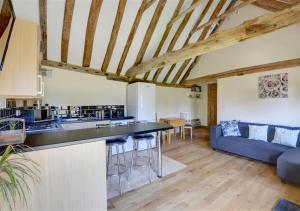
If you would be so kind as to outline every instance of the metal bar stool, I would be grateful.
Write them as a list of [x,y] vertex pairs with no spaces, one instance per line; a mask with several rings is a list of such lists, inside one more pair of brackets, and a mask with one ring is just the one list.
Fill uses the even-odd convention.
[[[151,184],[151,166],[154,159],[151,140],[155,138],[154,137],[152,134],[142,134],[140,135],[136,135],[132,137],[133,139],[133,143],[132,160],[132,164],[131,168],[134,168],[134,166],[145,167],[149,168],[148,169],[148,179]],[[139,147],[141,142],[145,142],[146,143],[146,147],[147,155],[139,155]],[[144,160],[144,163],[140,164],[137,162],[143,162]],[[146,159],[146,163],[145,161]]]
[[[107,163],[106,164],[107,172],[107,176],[118,176],[119,178],[119,187],[120,195],[122,194],[121,183],[121,176],[129,170],[127,163],[127,160],[125,154],[125,148],[124,146],[127,141],[127,138],[129,137],[121,137],[123,138],[110,139],[106,140],[106,144],[108,147]],[[116,156],[117,162],[115,163],[111,163],[112,161],[112,152],[114,146],[116,150]],[[117,169],[116,173],[113,172],[112,174],[110,171],[110,166],[117,167]],[[123,158],[123,163],[121,163],[121,154]],[[126,178],[128,182],[128,175],[126,175]],[[121,151],[122,148],[122,153]]]

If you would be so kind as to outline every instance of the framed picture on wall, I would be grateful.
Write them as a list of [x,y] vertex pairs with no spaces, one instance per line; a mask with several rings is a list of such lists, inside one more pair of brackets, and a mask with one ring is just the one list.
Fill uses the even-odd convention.
[[288,98],[288,73],[279,73],[281,74],[277,74],[262,76],[258,78],[258,82],[259,98]]

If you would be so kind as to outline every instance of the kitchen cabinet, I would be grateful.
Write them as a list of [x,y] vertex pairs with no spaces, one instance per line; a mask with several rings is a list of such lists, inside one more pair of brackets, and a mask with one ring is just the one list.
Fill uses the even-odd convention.
[[38,79],[39,61],[39,45],[38,26],[33,22],[23,20],[19,19],[16,19],[13,28],[5,59],[3,68],[0,72],[0,96],[4,96],[14,98],[35,98],[39,97],[38,91],[41,91],[39,85],[42,82]]

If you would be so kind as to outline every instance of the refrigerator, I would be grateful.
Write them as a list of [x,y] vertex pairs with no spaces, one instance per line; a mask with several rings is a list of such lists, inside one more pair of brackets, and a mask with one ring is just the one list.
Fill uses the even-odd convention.
[[136,83],[130,84],[128,85],[127,96],[127,115],[132,116],[134,116],[136,121],[142,121],[155,122],[156,120],[156,88],[155,84],[154,84],[138,82]]
[[[130,84],[128,85],[127,94],[127,115],[129,116],[133,116],[135,117],[135,121],[139,121],[156,122],[156,88],[155,84],[154,84],[138,82],[136,83]],[[129,138],[126,145],[125,146],[125,151],[131,151],[132,149],[132,139],[130,136]],[[146,144],[147,143],[143,142],[139,144],[139,150],[142,150],[146,149]],[[151,141],[152,147],[156,147],[156,142],[155,138]],[[156,133],[152,133],[155,137]]]

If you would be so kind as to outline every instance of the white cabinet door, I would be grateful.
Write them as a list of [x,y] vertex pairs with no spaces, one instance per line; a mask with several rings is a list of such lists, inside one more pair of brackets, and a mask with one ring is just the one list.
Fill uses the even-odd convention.
[[113,124],[120,124],[125,125],[129,123],[130,122],[134,122],[134,119],[130,119],[126,120],[114,120],[110,122]]
[[93,128],[97,128],[97,125],[102,124],[108,124],[111,122],[109,121],[93,121],[91,122],[83,122],[75,123],[61,124],[62,128],[65,130],[75,130],[80,129]]
[[86,126],[82,123],[70,123],[68,124],[61,124],[62,128],[65,130],[74,130],[86,128],[84,127]]

